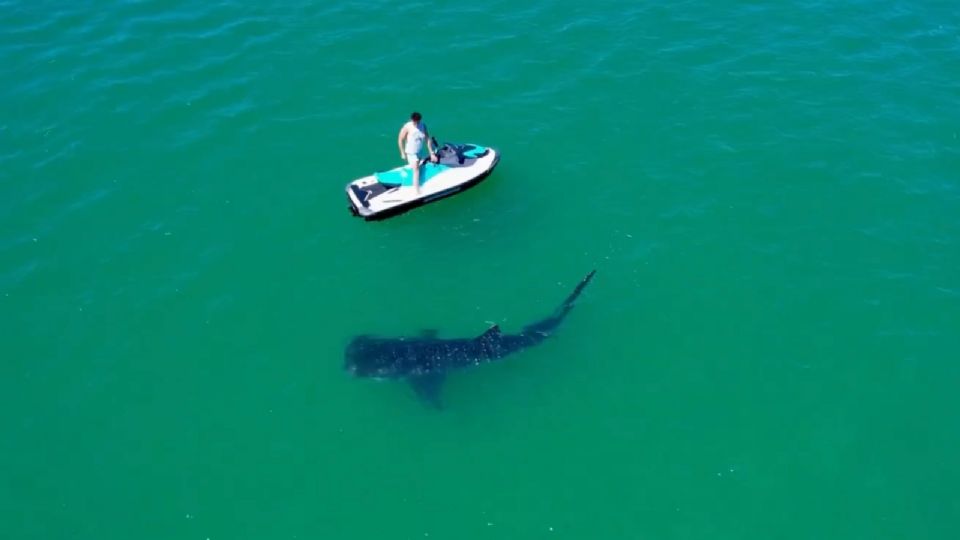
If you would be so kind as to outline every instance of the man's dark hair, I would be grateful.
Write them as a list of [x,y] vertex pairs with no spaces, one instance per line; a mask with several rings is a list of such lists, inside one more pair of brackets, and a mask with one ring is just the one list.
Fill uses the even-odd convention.
[[410,117],[412,121],[416,122],[420,121],[422,117],[420,113],[418,112],[413,112]]

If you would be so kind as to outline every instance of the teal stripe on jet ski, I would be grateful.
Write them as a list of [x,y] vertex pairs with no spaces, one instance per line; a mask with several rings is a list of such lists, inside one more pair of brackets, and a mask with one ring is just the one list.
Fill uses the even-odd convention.
[[[374,174],[377,181],[382,184],[409,186],[413,185],[412,167],[406,166],[383,172],[379,172]],[[426,163],[421,170],[421,175],[420,184],[423,185],[438,174],[450,168],[450,167],[440,164]]]
[[480,157],[487,149],[486,147],[474,146],[474,147],[464,152],[463,156],[474,158]]

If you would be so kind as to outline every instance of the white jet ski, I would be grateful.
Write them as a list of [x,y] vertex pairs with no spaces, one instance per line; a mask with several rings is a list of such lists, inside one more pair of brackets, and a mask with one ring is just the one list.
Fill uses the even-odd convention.
[[492,148],[471,144],[446,143],[436,151],[438,163],[422,160],[419,194],[413,187],[412,169],[409,165],[357,179],[346,186],[346,192],[352,214],[368,220],[377,220],[396,215],[419,206],[462,191],[478,183],[490,174],[499,161],[499,153]]

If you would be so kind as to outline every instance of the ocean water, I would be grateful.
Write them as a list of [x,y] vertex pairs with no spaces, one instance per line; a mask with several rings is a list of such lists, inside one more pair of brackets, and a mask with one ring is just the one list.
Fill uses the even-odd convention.
[[[0,391],[0,528],[9,539],[612,538],[690,539],[957,538],[960,534],[960,366],[960,33],[955,2],[786,1],[580,2],[246,2],[1,0],[0,10]],[[403,383],[353,380],[342,368],[344,346],[356,334],[411,335],[430,328],[449,338],[478,335],[495,322],[507,333],[549,313],[592,268],[598,274],[554,338],[497,364],[450,376],[440,413],[424,407]],[[394,137],[411,110],[420,110],[437,139],[497,146],[504,158],[491,177],[471,191],[381,223],[365,223],[348,215],[342,187],[355,178],[400,164]]]

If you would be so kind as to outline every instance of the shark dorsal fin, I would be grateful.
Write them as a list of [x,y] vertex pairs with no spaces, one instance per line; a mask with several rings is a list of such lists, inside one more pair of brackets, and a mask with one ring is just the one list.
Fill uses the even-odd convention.
[[501,331],[499,325],[495,324],[492,326],[477,338],[480,339],[495,337],[501,335]]

